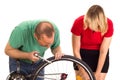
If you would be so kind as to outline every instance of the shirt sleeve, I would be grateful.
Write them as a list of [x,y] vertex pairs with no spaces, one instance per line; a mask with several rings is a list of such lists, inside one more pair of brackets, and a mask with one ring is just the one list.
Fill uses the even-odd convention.
[[71,29],[71,32],[76,35],[79,36],[81,35],[83,28],[83,17],[84,16],[80,17],[74,21],[73,25]]
[[60,33],[57,27],[55,26],[57,25],[54,25],[55,33],[54,42],[51,46],[51,49],[53,49],[59,46],[60,44]]
[[22,30],[19,28],[15,28],[12,32],[10,36],[9,42],[12,47],[15,48],[21,48],[19,47],[23,46],[24,43],[23,38],[23,34],[24,34]]
[[108,20],[108,29],[104,36],[105,37],[111,37],[112,36],[114,31],[113,27],[113,23],[109,18]]

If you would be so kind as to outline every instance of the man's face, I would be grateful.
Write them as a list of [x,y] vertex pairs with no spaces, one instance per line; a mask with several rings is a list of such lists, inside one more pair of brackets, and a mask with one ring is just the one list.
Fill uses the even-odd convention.
[[44,34],[43,33],[40,39],[38,39],[39,44],[42,46],[49,48],[51,44],[52,45],[54,41],[54,34],[53,32],[53,36],[49,38],[50,37],[48,37]]

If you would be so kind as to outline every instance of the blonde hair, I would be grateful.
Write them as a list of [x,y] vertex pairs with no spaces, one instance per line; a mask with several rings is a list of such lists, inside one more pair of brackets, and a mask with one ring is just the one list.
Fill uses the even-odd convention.
[[94,5],[90,7],[87,12],[85,16],[84,17],[84,29],[87,29],[88,27],[92,30],[94,31],[98,31],[101,32],[102,35],[106,33],[108,28],[107,25],[107,19],[105,15],[102,7],[98,5]]

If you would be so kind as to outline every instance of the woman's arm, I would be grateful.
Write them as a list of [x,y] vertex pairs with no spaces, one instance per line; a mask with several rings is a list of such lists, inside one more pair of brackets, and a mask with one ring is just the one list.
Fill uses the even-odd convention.
[[105,37],[103,40],[103,41],[100,48],[100,52],[99,56],[98,63],[96,71],[96,75],[98,73],[101,73],[101,71],[103,67],[106,57],[110,44],[112,37]]
[[72,34],[72,44],[73,52],[74,56],[80,59],[81,59],[80,52],[80,38],[81,40],[80,36],[75,36],[77,35]]

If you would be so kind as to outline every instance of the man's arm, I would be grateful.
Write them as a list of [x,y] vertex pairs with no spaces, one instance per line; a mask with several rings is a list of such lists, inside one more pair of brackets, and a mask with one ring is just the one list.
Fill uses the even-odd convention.
[[12,45],[11,47],[9,43],[8,42],[5,48],[5,51],[6,55],[7,55],[13,58],[20,59],[27,59],[35,62],[36,61],[40,59],[34,56],[35,52],[36,51],[31,52],[27,53],[29,52],[24,52],[12,47]]
[[51,49],[52,53],[55,55],[55,59],[59,59],[64,55],[61,50],[61,48],[62,47],[58,46],[55,48]]

